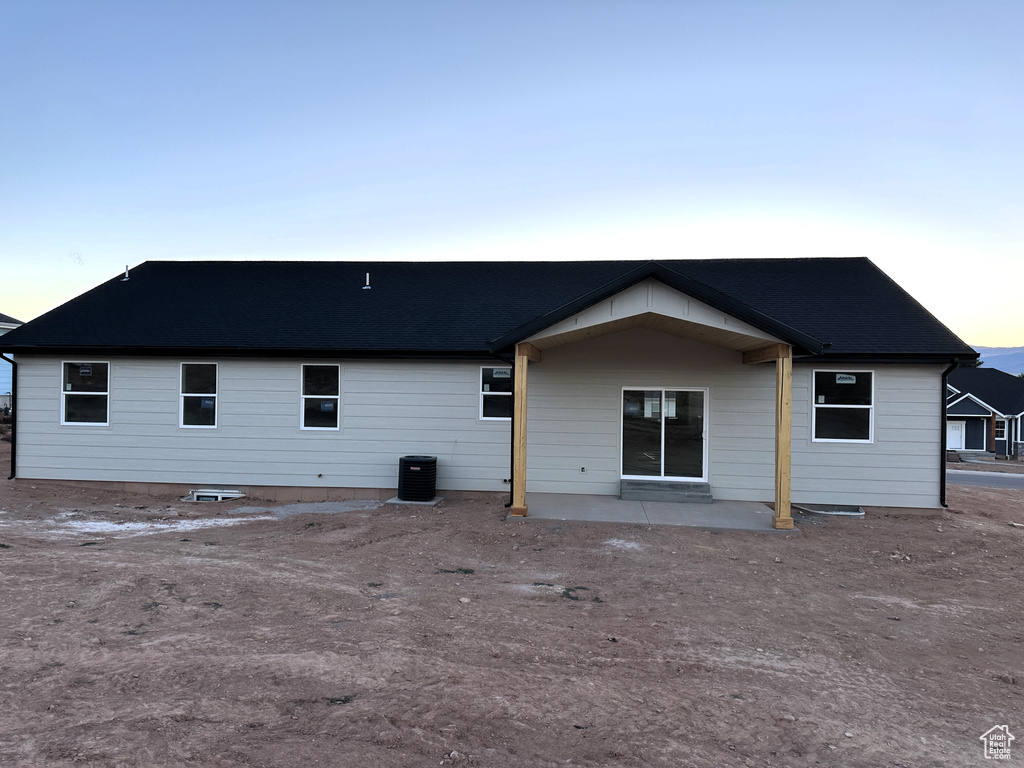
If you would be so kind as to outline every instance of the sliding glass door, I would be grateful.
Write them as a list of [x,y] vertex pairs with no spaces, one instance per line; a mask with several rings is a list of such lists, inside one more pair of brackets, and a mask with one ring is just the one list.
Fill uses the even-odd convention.
[[622,477],[705,480],[705,448],[706,390],[654,389],[624,389],[622,404]]

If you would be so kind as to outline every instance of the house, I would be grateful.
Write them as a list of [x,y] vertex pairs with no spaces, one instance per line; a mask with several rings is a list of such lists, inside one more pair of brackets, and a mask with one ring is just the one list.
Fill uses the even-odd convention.
[[1020,455],[1022,447],[1021,429],[1024,424],[1024,379],[993,368],[958,367],[950,373],[947,382],[947,447],[952,450],[977,451],[1016,456]]
[[16,359],[17,435],[11,474],[21,479],[135,483],[168,490],[192,486],[233,487],[279,498],[384,498],[396,488],[399,458],[409,454],[436,456],[438,490],[511,492],[511,514],[527,514],[529,492],[682,498],[694,490],[713,499],[774,502],[776,527],[791,527],[790,502],[935,508],[944,502],[944,376],[957,362],[978,356],[866,258],[631,261],[379,263],[325,262],[147,262],[0,338],[0,348]]
[[[10,408],[12,404],[12,387],[13,385],[11,364],[4,360],[0,360],[0,412]],[[19,326],[21,322],[0,312],[0,336]]]

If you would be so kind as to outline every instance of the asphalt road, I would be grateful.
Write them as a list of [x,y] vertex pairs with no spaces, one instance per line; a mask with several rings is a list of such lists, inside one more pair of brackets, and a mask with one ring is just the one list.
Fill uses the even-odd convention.
[[979,486],[1014,489],[1024,489],[1024,474],[1015,474],[995,472],[960,470],[947,470],[947,482],[952,485]]

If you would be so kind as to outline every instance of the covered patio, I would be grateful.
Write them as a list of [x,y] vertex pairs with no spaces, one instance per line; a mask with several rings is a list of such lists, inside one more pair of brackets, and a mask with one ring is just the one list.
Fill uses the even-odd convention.
[[[512,493],[511,515],[560,519],[603,519],[658,524],[692,524],[702,527],[790,530],[793,526],[790,508],[793,343],[771,334],[648,278],[551,325],[529,328],[502,341],[514,342]],[[773,509],[756,502],[673,503],[669,501],[627,500],[613,496],[528,492],[527,455],[529,368],[543,362],[548,351],[632,329],[644,329],[738,353],[744,367],[775,364],[774,397],[775,401]],[[652,479],[667,487],[684,480],[708,481],[707,458],[708,437],[702,437],[705,456],[696,461],[700,471],[655,472]],[[624,480],[640,473],[620,467]]]

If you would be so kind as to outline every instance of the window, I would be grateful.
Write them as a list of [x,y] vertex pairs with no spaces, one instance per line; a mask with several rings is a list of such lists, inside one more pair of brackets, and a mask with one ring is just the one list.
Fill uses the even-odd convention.
[[839,442],[871,442],[873,438],[873,373],[861,371],[813,371],[813,440]]
[[512,413],[512,369],[507,367],[483,367],[481,371],[480,418],[485,420],[490,419],[511,419]]
[[188,428],[217,428],[217,405],[218,365],[214,363],[181,363],[180,426]]
[[62,424],[83,424],[103,426],[108,424],[109,370],[109,364],[105,362],[64,362],[63,366],[62,381]]
[[302,365],[302,404],[301,429],[339,430],[340,384],[340,365]]
[[1006,436],[1005,434],[1006,424],[1006,420],[996,420],[995,425],[995,440],[1005,440]]
[[707,417],[708,390],[656,389],[622,389],[622,476],[626,478],[673,478],[706,479],[707,455],[706,425]]

